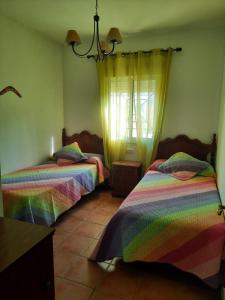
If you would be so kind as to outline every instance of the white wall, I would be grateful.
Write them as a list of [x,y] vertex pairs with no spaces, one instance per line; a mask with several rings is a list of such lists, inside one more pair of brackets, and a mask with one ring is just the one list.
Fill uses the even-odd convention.
[[[216,164],[217,170],[217,183],[219,191],[222,204],[225,205],[225,184],[224,186],[225,178],[225,58],[224,60],[224,64],[223,83],[221,93],[220,113],[219,116],[218,136],[217,153],[217,160]],[[222,288],[222,299],[225,299],[225,288]]]
[[[62,47],[56,43],[44,37],[38,33],[0,15],[0,35],[1,39],[0,54],[0,90],[9,85],[15,86],[22,95],[21,99],[12,93],[8,93],[0,97],[0,170],[0,180],[1,178],[1,170],[3,174],[23,167],[39,163],[48,157],[52,150],[52,145],[56,148],[61,147],[61,131],[63,127],[63,106]],[[0,215],[3,215],[2,197],[0,189]]]
[[[224,41],[225,27],[221,29],[183,30],[158,34],[141,34],[128,38],[124,37],[123,43],[117,49],[121,51],[125,51],[148,50],[152,48],[182,47],[183,51],[179,53],[174,53],[171,69],[171,73],[168,92],[168,96],[162,133],[162,138],[183,133],[187,134],[191,137],[197,137],[205,142],[209,142],[213,133],[217,131],[217,124],[220,95],[220,91],[223,68],[223,56],[225,44]],[[71,132],[78,132],[83,129],[89,129],[96,134],[101,132],[100,122],[98,118],[100,115],[100,106],[98,96],[98,90],[95,65],[94,61],[77,58],[72,54],[71,49],[65,46],[64,53],[64,100],[65,122],[66,127]]]
[[217,166],[218,186],[222,203],[225,205],[225,154],[225,60],[224,62],[224,66],[223,85],[221,95],[221,100],[220,111],[219,120],[218,135],[217,156]]
[[64,114],[65,126],[69,134],[71,134],[75,132],[79,132],[85,129],[96,134],[101,135],[100,108],[100,104],[98,94],[98,85],[96,73],[96,65],[94,60],[89,60],[85,58],[78,58],[74,56],[70,47],[65,47],[64,52]]
[[52,139],[56,148],[61,147],[61,132],[63,125],[63,68],[62,47],[58,44],[52,41],[38,33],[0,15],[0,34],[1,38],[0,57],[0,90],[9,85],[15,86],[22,95],[22,98],[18,98],[14,93],[8,93],[0,97],[0,159],[2,170],[2,174],[23,167],[36,164],[47,158],[51,151],[52,143]]

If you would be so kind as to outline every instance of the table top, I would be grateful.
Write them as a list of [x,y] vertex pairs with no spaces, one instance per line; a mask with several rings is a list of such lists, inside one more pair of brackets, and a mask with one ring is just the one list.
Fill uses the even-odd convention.
[[42,240],[48,236],[53,234],[55,230],[54,228],[38,225],[33,224],[26,222],[19,221],[7,218],[0,217],[0,272],[1,272],[27,252]]

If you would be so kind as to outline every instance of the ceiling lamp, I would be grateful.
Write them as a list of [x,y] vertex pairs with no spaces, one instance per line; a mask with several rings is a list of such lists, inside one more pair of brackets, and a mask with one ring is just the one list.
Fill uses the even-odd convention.
[[[110,29],[106,38],[106,41],[100,41],[99,32],[99,18],[100,20],[98,13],[98,0],[96,0],[96,12],[94,16],[94,30],[92,39],[90,47],[86,52],[82,53],[77,52],[76,47],[82,43],[78,34],[75,30],[69,30],[67,34],[66,41],[72,48],[74,54],[80,57],[94,58],[96,61],[103,60],[105,56],[107,56],[113,53],[116,44],[118,44],[122,43],[122,39],[118,28],[112,28]],[[89,55],[94,45],[95,40],[96,42],[96,54],[94,55]],[[111,50],[108,43],[112,44]]]

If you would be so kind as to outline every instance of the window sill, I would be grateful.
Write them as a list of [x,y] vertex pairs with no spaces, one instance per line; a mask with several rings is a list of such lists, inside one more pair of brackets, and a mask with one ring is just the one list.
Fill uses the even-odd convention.
[[135,151],[135,149],[133,148],[129,147],[126,149],[126,153],[134,153]]
[[130,140],[127,146],[126,153],[129,153],[127,154],[131,153],[131,154],[136,152],[136,141],[134,140],[131,141]]

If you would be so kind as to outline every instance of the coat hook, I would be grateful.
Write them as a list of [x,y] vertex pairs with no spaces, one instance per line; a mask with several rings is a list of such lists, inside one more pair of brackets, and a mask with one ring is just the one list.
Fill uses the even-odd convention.
[[20,93],[13,87],[12,86],[8,86],[6,87],[0,91],[0,95],[4,95],[6,93],[10,91],[15,93],[18,97],[22,97]]

